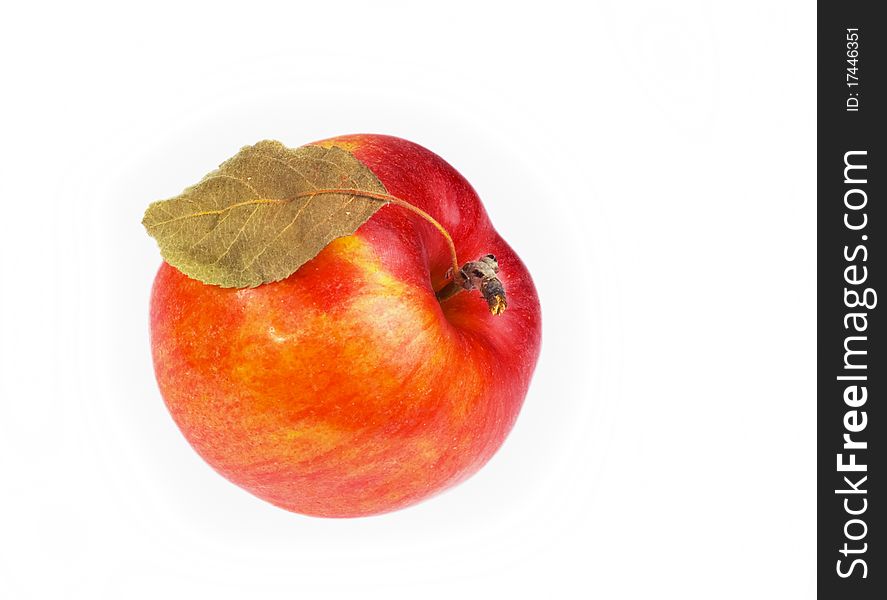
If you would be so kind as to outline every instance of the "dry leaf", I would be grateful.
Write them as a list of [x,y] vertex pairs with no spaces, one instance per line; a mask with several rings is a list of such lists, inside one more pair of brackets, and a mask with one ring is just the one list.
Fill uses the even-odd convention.
[[252,287],[286,278],[318,253],[333,239],[351,234],[385,203],[378,200],[349,194],[331,193],[308,195],[312,190],[345,188],[384,194],[387,190],[369,169],[348,152],[334,147],[307,146],[291,149],[275,141],[263,141],[253,146],[246,147],[197,184],[175,198],[150,204],[142,223],[158,243],[164,259],[190,277],[224,287]]

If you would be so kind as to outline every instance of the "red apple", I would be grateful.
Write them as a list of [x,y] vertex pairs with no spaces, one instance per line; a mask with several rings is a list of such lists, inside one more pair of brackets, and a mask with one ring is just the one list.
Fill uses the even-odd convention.
[[540,309],[534,285],[523,263],[492,226],[475,191],[455,169],[428,149],[402,139],[377,135],[350,135],[316,143],[347,150],[374,172],[390,193],[430,213],[450,232],[461,260],[474,260],[486,254],[496,255],[509,310],[494,316],[476,290],[438,301],[434,292],[445,285],[451,261],[446,241],[432,225],[399,206],[384,206],[351,236],[337,239],[288,278],[251,289],[226,289],[192,280],[164,262],[154,281],[150,313],[151,341],[156,378],[169,411],[191,445],[217,472],[260,498],[293,512],[326,517],[355,517],[391,511],[418,502],[469,477],[491,458],[512,428],[527,391],[540,349]]

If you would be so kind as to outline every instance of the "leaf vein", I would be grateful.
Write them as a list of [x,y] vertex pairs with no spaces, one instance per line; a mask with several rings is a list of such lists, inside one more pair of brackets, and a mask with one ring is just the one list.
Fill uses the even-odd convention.
[[259,152],[258,155],[274,160],[281,163],[286,167],[291,170],[302,178],[310,187],[314,189],[318,189],[318,186],[311,182],[311,181],[308,177],[285,161],[272,155],[265,154]]
[[240,228],[232,241],[228,246],[224,252],[219,256],[217,260],[213,262],[210,266],[216,265],[228,254],[239,238],[245,230],[247,225],[254,215],[258,212],[260,207],[256,206],[244,222]]
[[218,215],[231,210],[244,206],[267,204],[278,204],[287,202],[291,199],[271,199],[260,198],[251,200],[239,202],[220,209],[215,209],[200,211],[192,213],[187,213],[168,220],[155,223],[150,226],[156,227],[177,221],[205,216]]
[[240,270],[241,273],[252,266],[253,263],[261,256],[294,224],[302,213],[316,196],[312,195],[307,200],[303,206],[299,208],[292,220],[267,244],[262,249],[245,267]]

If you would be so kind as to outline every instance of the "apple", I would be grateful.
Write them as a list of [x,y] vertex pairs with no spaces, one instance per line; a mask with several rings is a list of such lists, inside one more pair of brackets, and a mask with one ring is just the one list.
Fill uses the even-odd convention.
[[532,280],[521,260],[494,229],[474,189],[453,167],[431,151],[405,140],[383,135],[349,135],[315,143],[348,150],[374,173],[392,195],[404,199],[433,216],[449,232],[461,258],[474,260],[493,254],[507,296],[508,310],[496,316],[478,292],[465,292],[438,299],[436,292],[447,286],[451,262],[447,242],[431,224],[398,206],[385,205],[352,235],[336,239],[285,280],[244,289],[221,288],[192,279],[164,262],[153,284],[150,308],[151,346],[156,377],[168,410],[191,446],[221,475],[258,497],[287,510],[321,517],[356,517],[387,512],[411,505],[463,481],[483,466],[499,448],[517,419],[539,355],[541,334],[540,306]]

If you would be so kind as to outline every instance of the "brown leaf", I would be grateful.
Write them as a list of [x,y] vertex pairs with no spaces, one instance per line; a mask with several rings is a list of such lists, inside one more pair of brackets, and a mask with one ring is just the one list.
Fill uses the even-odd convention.
[[291,149],[275,141],[263,141],[243,149],[213,172],[175,198],[151,203],[142,221],[149,234],[156,239],[165,260],[192,278],[224,287],[252,287],[286,278],[336,238],[350,235],[385,203],[379,200],[352,194],[327,192],[311,195],[312,190],[348,188],[383,195],[387,190],[369,169],[348,152],[334,147],[307,146]]

